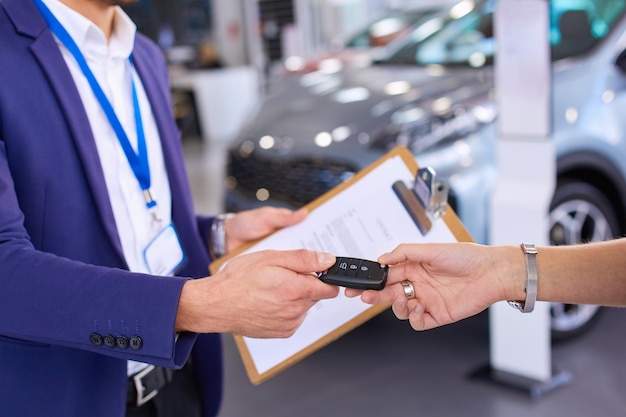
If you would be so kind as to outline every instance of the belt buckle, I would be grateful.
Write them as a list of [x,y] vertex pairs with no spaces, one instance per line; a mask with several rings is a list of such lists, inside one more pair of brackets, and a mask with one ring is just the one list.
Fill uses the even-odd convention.
[[139,407],[146,403],[156,396],[158,392],[157,388],[147,394],[145,394],[146,387],[143,384],[142,378],[147,375],[155,369],[155,365],[150,365],[144,369],[133,376],[133,378],[137,394],[137,407]]

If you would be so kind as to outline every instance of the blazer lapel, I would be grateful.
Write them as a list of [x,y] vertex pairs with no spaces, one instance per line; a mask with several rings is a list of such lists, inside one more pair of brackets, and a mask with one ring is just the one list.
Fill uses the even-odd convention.
[[31,49],[49,80],[51,87],[63,110],[77,151],[82,162],[84,173],[90,186],[92,195],[107,235],[111,239],[120,259],[124,260],[123,252],[109,198],[104,177],[92,131],[75,84],[56,43],[43,18],[32,2],[23,0],[3,0],[6,9],[16,25],[17,30],[24,34],[35,38]]

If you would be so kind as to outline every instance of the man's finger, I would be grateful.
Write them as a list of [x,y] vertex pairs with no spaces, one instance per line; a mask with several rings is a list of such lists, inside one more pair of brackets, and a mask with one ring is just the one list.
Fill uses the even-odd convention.
[[279,267],[285,268],[296,272],[305,274],[313,272],[321,272],[326,270],[335,263],[336,259],[334,255],[326,252],[315,251],[302,249],[297,250],[275,251],[270,251],[256,252],[265,259],[271,259],[273,265]]

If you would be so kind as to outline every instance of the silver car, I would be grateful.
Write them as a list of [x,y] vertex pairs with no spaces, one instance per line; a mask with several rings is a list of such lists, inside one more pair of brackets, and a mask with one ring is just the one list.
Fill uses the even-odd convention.
[[[464,0],[443,13],[432,16],[413,30],[407,41],[388,58],[365,68],[346,68],[333,72],[314,72],[298,77],[286,77],[273,85],[270,93],[229,154],[226,207],[234,211],[269,204],[298,208],[345,180],[397,145],[406,145],[413,151],[420,166],[431,166],[450,186],[450,203],[476,242],[488,243],[489,201],[496,177],[495,152],[497,108],[494,99],[492,65],[495,48],[492,26],[494,2]],[[550,38],[553,62],[553,138],[556,144],[558,179],[550,210],[550,242],[555,245],[604,240],[626,233],[626,25],[624,0],[552,0]],[[552,304],[552,332],[556,340],[580,333],[590,326],[600,311],[596,306]]]

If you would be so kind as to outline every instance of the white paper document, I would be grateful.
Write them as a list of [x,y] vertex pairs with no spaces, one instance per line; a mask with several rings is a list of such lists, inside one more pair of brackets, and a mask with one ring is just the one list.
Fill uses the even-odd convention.
[[[288,250],[301,248],[329,252],[339,256],[355,257],[375,260],[382,254],[392,250],[401,243],[434,242],[453,242],[457,240],[445,221],[435,221],[427,236],[423,236],[392,188],[394,181],[401,180],[410,185],[416,178],[399,155],[385,160],[359,180],[314,209],[303,222],[279,231],[250,248],[245,253],[268,249],[283,249]],[[303,324],[293,336],[287,339],[263,339],[243,338],[258,374],[267,372],[372,307],[361,302],[359,298],[353,299],[346,298],[342,292],[337,298],[318,302],[309,312]]]

